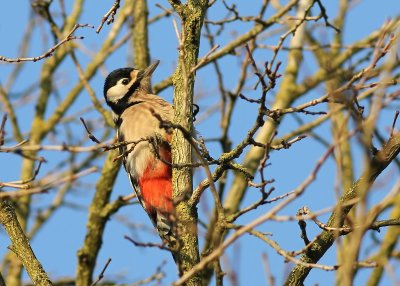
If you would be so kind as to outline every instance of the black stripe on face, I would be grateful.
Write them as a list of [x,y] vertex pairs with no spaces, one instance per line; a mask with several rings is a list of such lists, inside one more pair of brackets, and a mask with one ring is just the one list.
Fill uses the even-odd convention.
[[131,106],[135,105],[142,102],[143,101],[137,101],[129,102],[130,97],[132,96],[135,91],[139,88],[143,75],[143,71],[141,71],[133,70],[130,74],[129,78],[136,77],[136,78],[125,95],[115,103],[116,102],[108,102],[108,103],[115,113],[119,115],[126,109]]
[[[131,68],[122,68],[112,71],[108,76],[105,81],[104,90],[104,96],[108,105],[110,106],[114,113],[118,115],[122,114],[124,110],[133,105],[140,103],[139,101],[133,102],[129,102],[130,98],[134,93],[140,86],[141,81],[144,75],[144,71]],[[109,100],[107,97],[107,93],[109,89],[118,84],[119,81],[124,78],[128,78],[130,80],[129,84],[131,84],[128,90],[119,100],[115,101]]]
[[134,69],[132,68],[121,68],[113,71],[108,75],[105,81],[104,88],[104,96],[106,99],[107,91],[112,87],[116,85],[119,80],[123,78],[127,78],[131,79],[131,74]]
[[130,74],[130,78],[135,81],[133,82],[134,83],[130,86],[128,91],[124,96],[122,99],[126,98],[129,99],[129,98],[136,90],[140,85],[140,83],[143,77],[144,73],[142,70],[138,71],[137,70],[133,70]]

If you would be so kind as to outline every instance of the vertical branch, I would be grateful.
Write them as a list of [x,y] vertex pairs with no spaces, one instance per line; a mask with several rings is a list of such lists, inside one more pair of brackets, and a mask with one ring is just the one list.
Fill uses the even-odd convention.
[[[82,247],[78,252],[78,265],[76,273],[77,277],[76,282],[77,285],[90,285],[92,281],[93,272],[102,243],[102,239],[105,227],[109,217],[112,213],[108,211],[109,207],[109,201],[112,190],[121,165],[120,161],[114,162],[114,160],[118,155],[118,150],[110,150],[107,154],[103,167],[101,175],[96,185],[96,191],[89,210],[89,216],[87,224],[87,231],[84,243]],[[147,20],[148,14],[146,0],[139,0],[132,3],[131,1],[127,1],[122,9],[123,11],[130,10],[130,6],[133,5],[134,23],[133,44],[135,52],[134,64],[139,68],[148,66],[149,58]]]
[[147,0],[136,0],[133,5],[134,5],[133,14],[134,19],[133,26],[133,37],[134,63],[137,69],[147,68],[150,63],[150,56],[148,44],[148,15]]
[[107,153],[107,155],[100,178],[96,185],[96,191],[89,210],[89,216],[87,224],[87,230],[83,247],[78,252],[78,264],[76,274],[76,285],[91,285],[93,272],[98,254],[102,244],[102,237],[106,223],[109,217],[109,213],[104,213],[104,209],[107,205],[118,173],[120,164],[113,162],[114,158],[118,156],[118,150],[112,150]]
[[[341,140],[341,137],[345,136],[349,133],[347,124],[347,120],[342,112],[334,112],[338,105],[329,101],[328,105],[329,109],[332,113],[332,131],[333,137],[338,147],[335,151],[335,158],[339,175],[338,181],[341,181],[341,190],[347,190],[351,185],[354,179],[350,144],[349,140]],[[319,59],[320,65],[322,66],[329,61],[330,58],[336,58],[340,53],[340,48],[334,48],[342,45],[342,33],[336,33],[334,37],[334,47],[330,53],[325,54],[325,57]],[[342,30],[344,27],[345,18],[348,8],[348,1],[342,0],[340,2],[340,9],[339,14],[335,22],[335,26]],[[342,86],[344,78],[344,74],[342,74],[334,79],[327,81],[327,89],[328,93],[336,90]],[[327,70],[329,70],[330,66],[326,66]]]
[[[353,166],[352,161],[350,141],[341,139],[349,133],[348,126],[348,117],[346,117],[345,111],[341,112],[336,111],[338,104],[333,101],[328,103],[328,107],[332,115],[331,118],[331,127],[332,137],[335,143],[335,154],[334,158],[336,163],[336,168],[337,172],[336,177],[338,193],[337,193],[338,197],[344,190],[348,190],[352,185],[354,181]],[[330,59],[335,58],[341,54],[340,48],[343,44],[342,33],[335,33],[333,40],[333,46],[331,50],[326,52],[322,49],[317,49],[314,53],[321,67],[324,67],[327,71],[332,70],[332,68]],[[328,93],[332,93],[339,88],[340,88],[345,80],[345,71],[340,69],[337,76],[326,81],[326,86]],[[335,21],[335,26],[343,31],[346,17],[348,10],[348,1],[345,0],[341,0],[339,6],[339,13]],[[338,246],[337,259],[340,266],[347,256],[347,249],[352,242],[346,235]],[[310,39],[311,35],[308,35],[310,43],[317,46],[321,45],[313,39]],[[352,212],[350,212],[348,217],[352,217]],[[339,96],[344,96],[340,94]]]
[[12,105],[7,93],[5,89],[0,84],[0,102],[2,102],[4,109],[7,113],[11,123],[12,127],[13,135],[14,139],[18,142],[22,142],[23,138],[21,131],[15,111],[15,110]]
[[[192,112],[195,74],[190,72],[197,63],[200,43],[200,34],[208,1],[188,1],[185,6],[178,1],[171,1],[170,3],[178,13],[182,22],[182,27],[179,51],[179,61],[178,66],[173,76],[174,94],[174,108],[175,112],[174,123],[180,125],[189,132],[193,131]],[[173,198],[180,200],[176,207],[177,232],[181,242],[180,247],[177,253],[179,268],[182,275],[199,262],[198,238],[197,227],[197,211],[196,206],[192,207],[189,205],[187,200],[192,192],[192,171],[190,167],[184,168],[173,168]],[[183,134],[179,130],[175,130],[173,134],[172,145],[172,156],[174,164],[186,164],[192,162],[192,152],[190,143],[185,139]],[[186,285],[201,285],[200,276],[198,275],[191,278]]]
[[[328,109],[332,112],[331,121],[331,129],[333,141],[336,142],[337,147],[335,150],[335,156],[334,156],[336,167],[337,196],[340,196],[341,193],[350,188],[354,179],[351,146],[349,140],[341,140],[349,134],[348,121],[348,116],[346,116],[345,111],[341,112],[337,112],[337,104],[333,102],[328,102]],[[342,261],[346,260],[347,254],[347,249],[352,243],[348,236],[344,236],[338,246],[337,256],[338,264],[342,264]],[[326,82],[328,92],[331,92],[337,89],[343,83],[338,78],[334,78]],[[348,217],[352,220],[353,212],[350,212]],[[332,57],[329,52],[326,59]],[[338,278],[339,275],[335,277]]]
[[[360,201],[355,212],[354,221],[355,224],[361,226],[348,235],[348,238],[351,242],[346,249],[346,259],[343,260],[342,266],[338,271],[338,280],[340,285],[353,285],[354,277],[357,272],[357,268],[354,266],[358,260],[360,250],[364,235],[368,228],[368,216],[367,205],[370,188],[365,188],[360,191],[359,195]],[[370,156],[372,146],[372,135],[376,129],[377,120],[382,110],[386,93],[386,88],[382,87],[376,91],[370,108],[370,112],[368,116],[365,120],[358,122],[361,129],[361,141],[362,141],[365,154],[365,164],[370,165],[372,164]],[[383,82],[390,79],[388,71],[392,70],[395,66],[396,58],[397,57],[396,52],[391,52],[382,66],[383,70],[379,79]],[[382,52],[379,46],[374,50],[377,54]],[[382,45],[382,50],[385,51],[384,44]],[[386,46],[389,48],[390,40]],[[388,50],[385,53],[390,51],[390,47]],[[395,51],[396,47],[392,50]],[[373,62],[376,59],[372,59]]]
[[[377,261],[377,267],[373,269],[371,274],[366,285],[369,286],[375,286],[380,285],[381,280],[384,272],[385,267],[386,267],[397,244],[400,236],[400,227],[395,227],[391,228],[388,228],[384,238],[381,244],[377,254],[372,257],[372,261]],[[393,209],[390,218],[396,219],[400,217],[400,196],[397,196],[393,205]]]

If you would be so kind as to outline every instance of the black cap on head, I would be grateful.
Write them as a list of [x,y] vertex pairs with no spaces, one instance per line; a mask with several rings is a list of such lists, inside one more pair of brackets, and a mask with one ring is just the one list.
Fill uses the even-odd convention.
[[107,100],[106,96],[108,89],[115,85],[121,78],[130,78],[130,74],[134,69],[135,68],[131,68],[127,67],[128,68],[120,68],[113,71],[108,75],[105,81],[104,88],[103,92],[106,99]]
[[[146,68],[140,70],[128,67],[126,68],[120,68],[113,71],[108,75],[105,81],[103,93],[107,103],[116,114],[120,114],[127,108],[133,104],[135,104],[131,97],[137,93],[135,92],[152,93],[150,80],[152,74],[160,62],[158,60]],[[127,81],[120,81],[123,79],[127,79]]]

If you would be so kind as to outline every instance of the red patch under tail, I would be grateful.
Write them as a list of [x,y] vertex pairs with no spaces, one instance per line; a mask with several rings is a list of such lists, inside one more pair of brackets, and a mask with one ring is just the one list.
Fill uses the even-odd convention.
[[[171,166],[155,158],[149,162],[142,176],[139,180],[139,184],[143,202],[148,211],[153,215],[157,211],[167,214],[173,213],[172,192],[172,173]],[[170,162],[171,160],[171,154],[169,150],[162,149],[160,155],[165,161]]]

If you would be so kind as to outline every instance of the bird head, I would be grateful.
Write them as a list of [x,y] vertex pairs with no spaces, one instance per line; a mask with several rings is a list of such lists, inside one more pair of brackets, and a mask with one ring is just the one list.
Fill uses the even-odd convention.
[[152,74],[160,62],[156,61],[148,67],[144,69],[124,68],[117,69],[111,72],[106,78],[104,86],[104,95],[106,102],[116,114],[121,114],[125,109],[133,104],[136,96],[140,93],[146,94],[151,92],[151,84],[150,80]]

